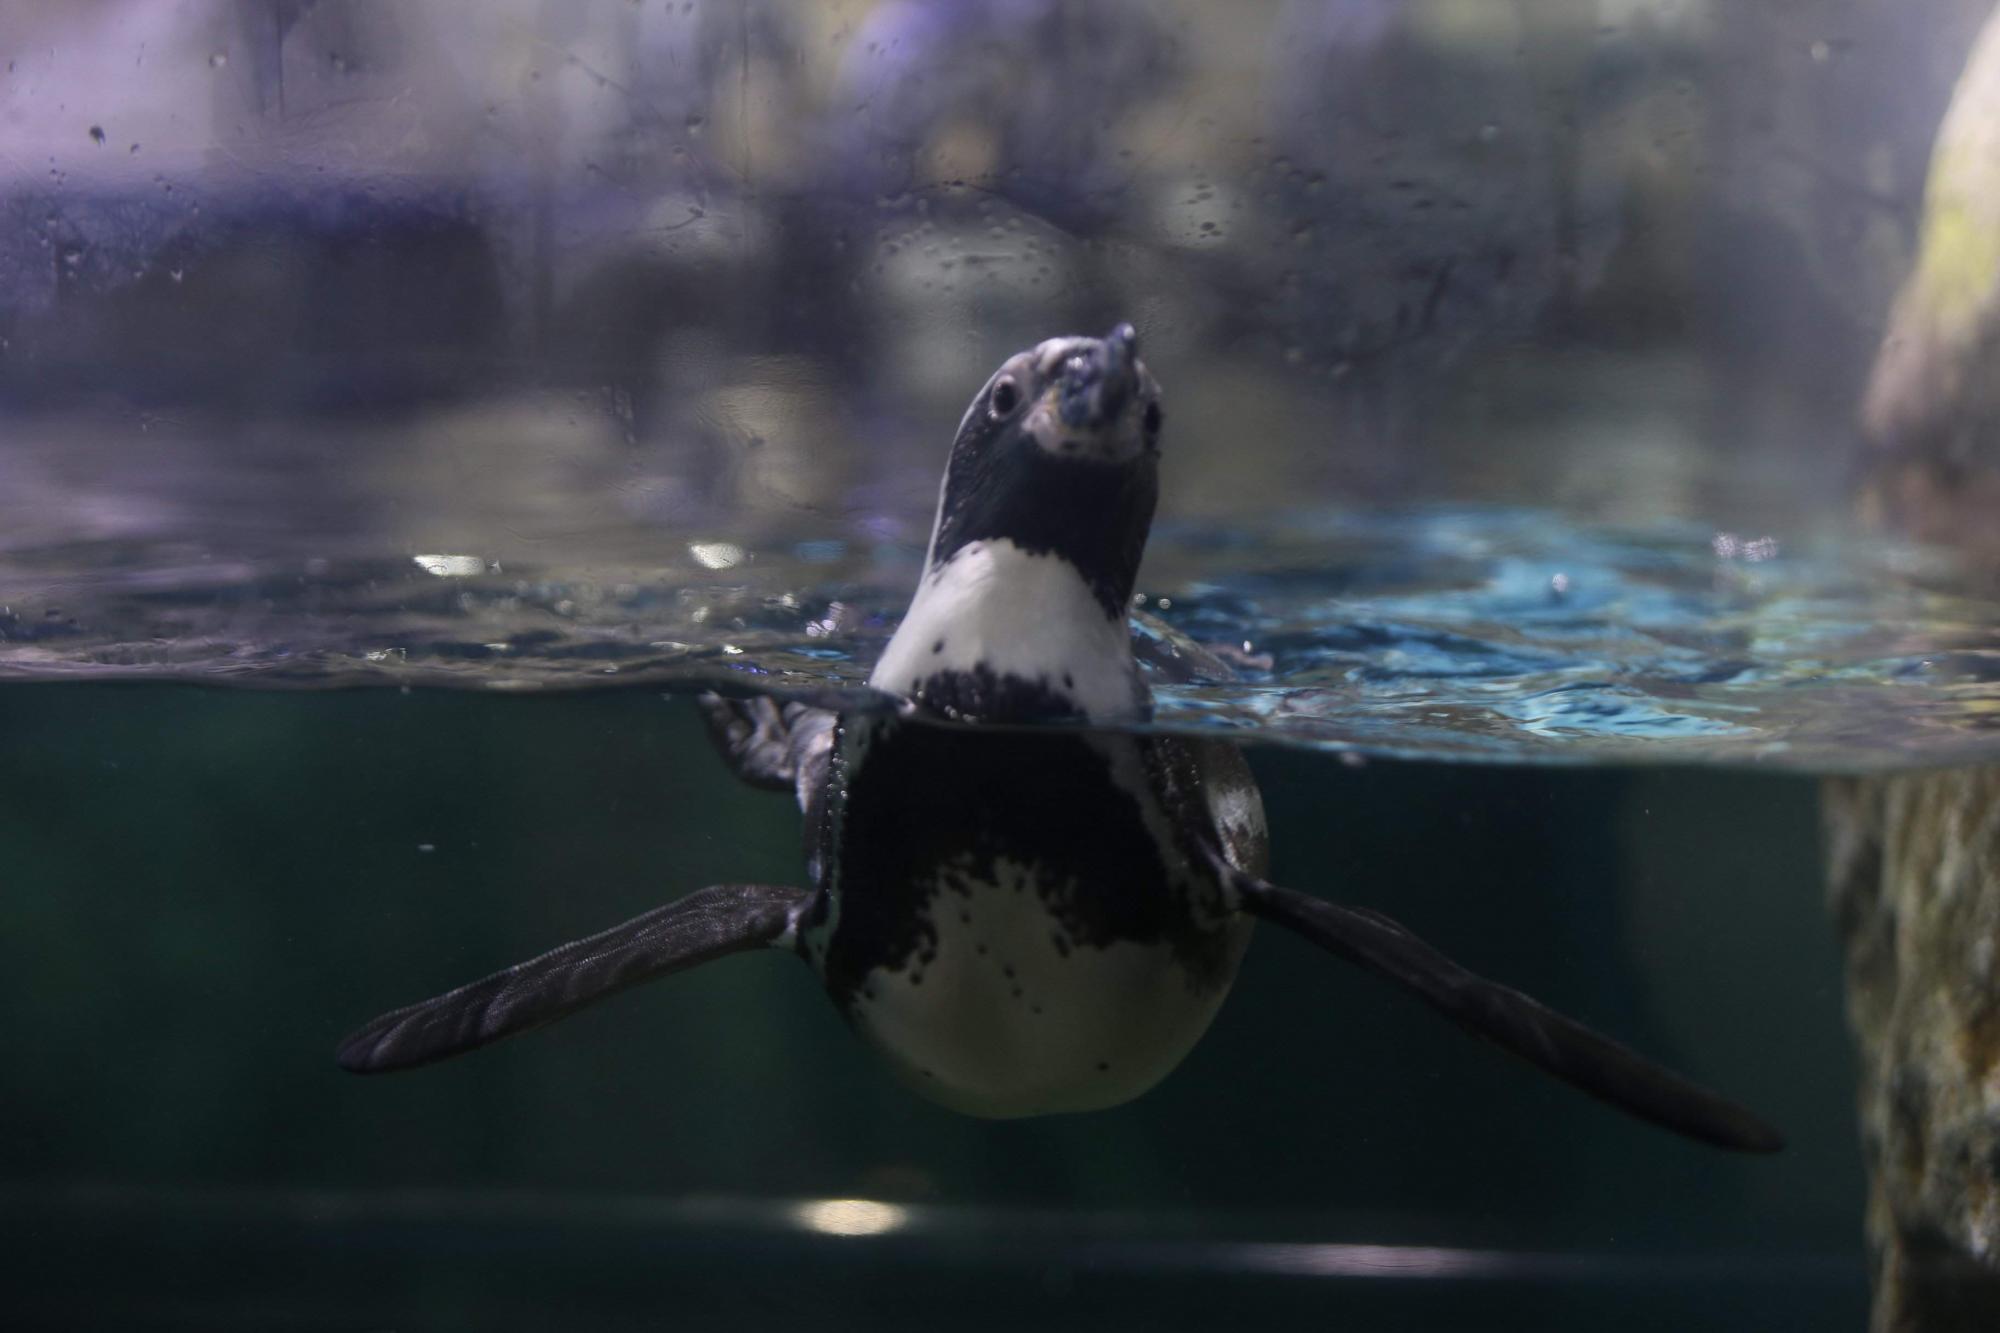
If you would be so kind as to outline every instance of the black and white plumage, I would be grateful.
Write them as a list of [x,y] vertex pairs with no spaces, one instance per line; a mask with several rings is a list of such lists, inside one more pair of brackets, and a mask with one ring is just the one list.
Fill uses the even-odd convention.
[[765,699],[703,701],[718,747],[746,782],[794,792],[805,814],[809,890],[730,885],[702,890],[624,925],[369,1023],[339,1048],[347,1069],[370,1073],[429,1063],[558,1018],[597,997],[739,950],[772,945],[801,955],[848,1020],[913,1088],[960,1112],[1001,1117],[1101,1108],[1132,1099],[1166,1076],[1205,1030],[1230,987],[1256,919],[1268,920],[1401,985],[1454,1021],[1623,1110],[1719,1147],[1768,1152],[1782,1140],[1757,1117],[1516,992],[1470,974],[1387,918],[1268,884],[1264,815],[1254,779],[1234,746],[1131,731],[1151,707],[1130,646],[1126,612],[1155,503],[1160,397],[1127,324],[1103,338],[1055,338],[1008,360],[971,402],[954,440],[922,580],[870,683],[909,701],[901,713],[840,713]]

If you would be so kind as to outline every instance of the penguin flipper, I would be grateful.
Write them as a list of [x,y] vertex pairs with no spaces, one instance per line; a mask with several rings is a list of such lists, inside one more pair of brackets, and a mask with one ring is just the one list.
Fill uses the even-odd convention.
[[435,997],[381,1015],[345,1038],[337,1049],[337,1062],[349,1072],[369,1074],[412,1068],[454,1056],[553,1021],[629,987],[679,972],[717,958],[783,941],[811,894],[801,889],[761,885],[724,885],[706,888],[592,936],[567,943],[541,955]]
[[833,711],[798,702],[782,702],[768,695],[729,697],[711,693],[701,695],[698,700],[712,741],[734,774],[747,784],[761,789],[793,792],[803,810],[822,777],[831,751],[831,741],[836,715]]
[[710,693],[699,696],[699,704],[712,741],[734,774],[748,785],[768,790],[791,791],[796,776],[789,752],[789,731],[781,703],[765,695],[735,698]]
[[1484,1038],[1624,1112],[1680,1134],[1727,1150],[1773,1153],[1783,1147],[1783,1135],[1752,1112],[1696,1084],[1521,993],[1471,973],[1387,917],[1368,910],[1345,907],[1263,881],[1219,864],[1249,913],[1295,931],[1327,951],[1396,982],[1467,1031]]

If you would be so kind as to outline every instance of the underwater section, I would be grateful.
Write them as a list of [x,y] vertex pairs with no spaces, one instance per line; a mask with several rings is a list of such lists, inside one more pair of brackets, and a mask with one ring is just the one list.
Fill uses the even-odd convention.
[[791,800],[734,783],[709,748],[693,701],[618,690],[524,696],[441,690],[269,691],[63,684],[0,691],[0,861],[0,1009],[17,1016],[1,1113],[0,1238],[35,1271],[10,1308],[26,1328],[659,1327],[665,1311],[693,1326],[928,1329],[951,1302],[958,1327],[1399,1327],[1595,1329],[1641,1308],[1667,1329],[1856,1328],[1867,1304],[1851,1043],[1842,1021],[1840,946],[1822,920],[1813,780],[1747,771],[1364,763],[1269,746],[1250,753],[1274,830],[1274,875],[1299,889],[1387,912],[1474,968],[1537,995],[1768,1115],[1789,1140],[1777,1156],[1720,1153],[1621,1115],[1445,1024],[1421,1004],[1277,929],[1258,929],[1228,1002],[1185,1064],[1144,1097],[1106,1112],[991,1122],[952,1114],[913,1095],[858,1041],[798,962],[769,952],[728,959],[617,998],[557,1026],[412,1074],[359,1080],[334,1065],[334,1044],[368,1016],[721,881],[797,882],[799,821]]

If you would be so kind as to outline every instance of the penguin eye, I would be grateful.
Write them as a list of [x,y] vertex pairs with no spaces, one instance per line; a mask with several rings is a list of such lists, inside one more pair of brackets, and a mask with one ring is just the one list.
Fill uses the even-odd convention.
[[1147,403],[1142,418],[1142,429],[1148,441],[1156,440],[1162,424],[1162,410],[1156,401]]
[[1017,385],[1011,375],[1000,379],[993,388],[989,401],[991,414],[996,420],[1011,415],[1019,404],[1021,396]]

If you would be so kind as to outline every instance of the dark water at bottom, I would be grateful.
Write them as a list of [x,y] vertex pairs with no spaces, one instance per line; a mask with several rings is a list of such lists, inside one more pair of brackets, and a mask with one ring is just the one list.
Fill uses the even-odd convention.
[[0,1110],[0,1251],[9,1255],[12,1328],[1348,1328],[1855,1328],[1864,1321],[1860,1167],[1837,950],[1821,904],[1814,782],[1738,772],[1349,763],[1306,752],[1252,751],[1271,815],[1277,880],[1390,912],[1467,964],[1588,1020],[1762,1111],[1791,1138],[1776,1159],[1731,1158],[1627,1121],[1447,1028],[1411,1002],[1276,932],[1261,932],[1217,1024],[1181,1069],[1139,1102],[1095,1115],[998,1124],[958,1118],[907,1095],[844,1028],[805,970],[780,955],[743,957],[631,994],[545,1033],[400,1079],[354,1080],[333,1067],[333,1041],[357,1021],[721,879],[801,880],[796,814],[785,799],[736,787],[708,751],[691,704],[643,690],[543,697],[378,691],[266,694],[162,686],[40,685],[0,690],[0,1011],[10,1016]]

